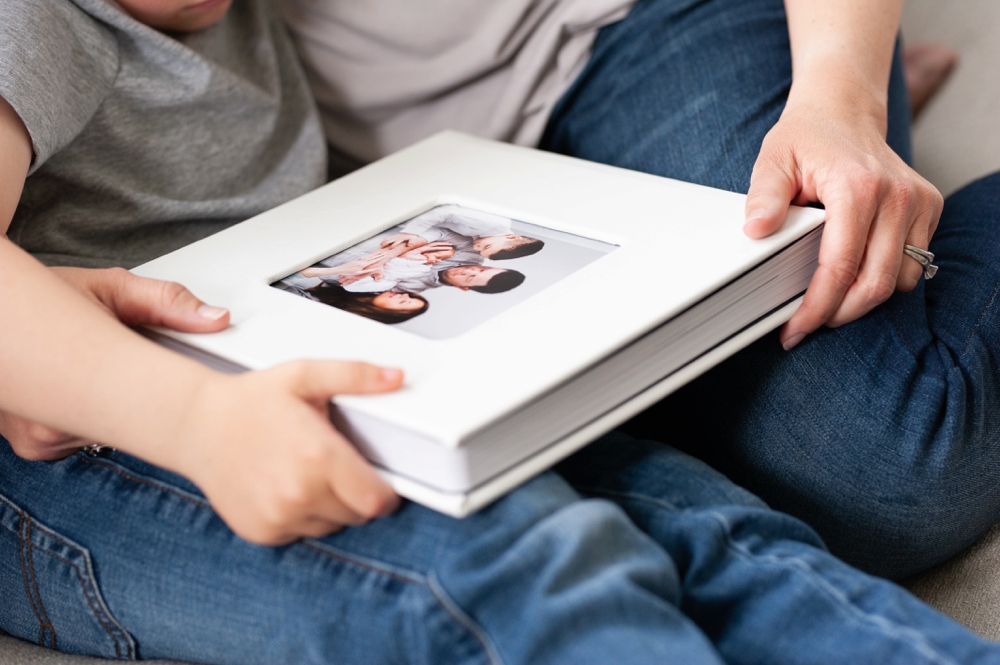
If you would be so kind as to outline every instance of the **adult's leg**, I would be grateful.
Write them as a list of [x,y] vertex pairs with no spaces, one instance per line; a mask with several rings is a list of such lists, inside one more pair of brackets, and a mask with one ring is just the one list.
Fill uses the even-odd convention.
[[[838,329],[823,329],[787,355],[772,338],[763,339],[643,415],[632,427],[637,430],[662,430],[667,422],[679,442],[780,509],[790,510],[817,528],[834,551],[860,567],[887,576],[902,576],[925,568],[969,546],[1000,517],[1000,302],[1000,176],[991,176],[949,197],[932,247],[942,271],[910,293],[898,293],[863,319]],[[725,406],[720,408],[718,395],[725,386]]]
[[[902,576],[930,566],[969,545],[1000,517],[996,413],[998,393],[992,356],[1000,338],[988,325],[1000,246],[994,224],[961,224],[951,212],[931,247],[940,254],[941,275],[910,294],[899,294],[861,322],[816,334],[792,353],[784,353],[773,335],[753,345],[631,423],[629,430],[645,437],[664,439],[706,460],[777,508],[800,516],[816,528],[834,552],[866,570],[889,576]],[[762,139],[781,114],[792,79],[786,21],[782,0],[643,0],[623,22],[604,29],[596,42],[591,62],[554,112],[542,143],[544,148],[612,164],[744,192]],[[898,56],[890,83],[889,143],[905,158],[909,156],[907,100]],[[971,337],[980,342],[972,350],[964,341]]]
[[817,535],[801,521],[775,511],[701,462],[658,442],[639,441],[618,433],[601,439],[556,468],[583,495],[618,502],[638,526],[661,544],[677,566],[681,581],[681,607],[711,639],[728,664],[781,663],[964,663],[997,662],[1000,646],[979,638],[891,582],[859,572],[825,551]]

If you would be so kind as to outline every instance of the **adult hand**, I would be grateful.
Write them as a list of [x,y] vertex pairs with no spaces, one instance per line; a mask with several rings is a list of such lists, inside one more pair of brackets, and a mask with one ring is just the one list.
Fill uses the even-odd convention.
[[[187,332],[213,332],[226,328],[229,315],[226,310],[205,304],[179,284],[143,278],[121,269],[98,270],[60,267],[50,269],[82,294],[100,305],[103,309],[126,325],[154,325]],[[0,432],[10,443],[15,453],[23,458],[31,460],[55,460],[69,455],[92,442],[59,431],[0,410]]]
[[192,395],[182,423],[162,448],[171,457],[165,465],[187,476],[200,487],[224,521],[241,537],[263,545],[280,545],[304,536],[317,537],[393,512],[399,499],[355,448],[331,426],[327,412],[332,395],[347,393],[369,393],[393,390],[402,384],[402,372],[355,362],[319,361],[296,361],[266,370],[234,376],[216,375]]
[[895,290],[913,290],[922,274],[921,265],[902,254],[904,243],[926,249],[936,228],[944,202],[939,191],[905,164],[885,142],[885,113],[877,111],[878,104],[846,103],[851,97],[794,90],[778,123],[766,136],[754,169],[746,206],[747,220],[744,230],[749,237],[760,238],[776,231],[783,224],[790,202],[801,205],[816,201],[824,204],[827,214],[818,267],[801,306],[780,332],[781,343],[788,350],[823,324],[834,327],[853,321],[890,297]]

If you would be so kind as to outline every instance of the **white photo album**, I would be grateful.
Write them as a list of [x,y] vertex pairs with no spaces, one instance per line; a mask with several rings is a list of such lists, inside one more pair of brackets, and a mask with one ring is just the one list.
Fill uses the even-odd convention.
[[757,242],[742,235],[744,196],[556,155],[446,132],[373,164],[302,197],[135,269],[136,274],[181,282],[203,300],[232,310],[231,327],[207,336],[155,330],[158,340],[219,367],[256,369],[299,358],[358,359],[406,370],[405,386],[394,394],[335,397],[333,420],[403,495],[454,516],[469,513],[542,470],[789,318],[816,267],[822,210],[794,208],[780,232]]

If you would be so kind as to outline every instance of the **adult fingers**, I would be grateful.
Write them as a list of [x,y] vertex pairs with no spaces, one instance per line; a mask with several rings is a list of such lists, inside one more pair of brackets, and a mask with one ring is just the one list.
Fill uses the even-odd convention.
[[833,189],[825,202],[827,215],[819,256],[819,265],[811,281],[802,304],[781,331],[780,340],[786,350],[798,344],[804,337],[826,323],[839,307],[847,291],[854,282],[864,253],[869,230],[878,202],[878,182],[870,180],[853,187],[842,185]]
[[912,270],[915,266],[904,263],[903,246],[909,236],[917,214],[915,206],[917,201],[916,191],[907,185],[901,184],[893,187],[882,200],[870,227],[866,249],[855,280],[845,294],[839,306],[826,323],[831,326],[839,326],[859,318],[889,298],[895,291],[900,277],[911,279],[914,286],[920,273]]
[[775,156],[765,143],[753,169],[745,209],[746,220],[743,229],[746,235],[755,239],[766,237],[779,229],[785,220],[790,204],[799,192],[800,186],[795,175],[794,158],[790,155]]
[[[921,249],[927,250],[938,224],[943,206],[943,198],[938,190],[931,185],[925,182],[924,196],[919,197],[916,220],[912,225],[905,241],[908,244]],[[902,260],[902,265],[897,283],[897,289],[903,291],[910,291],[916,286],[923,273],[923,266],[912,257],[904,256]]]

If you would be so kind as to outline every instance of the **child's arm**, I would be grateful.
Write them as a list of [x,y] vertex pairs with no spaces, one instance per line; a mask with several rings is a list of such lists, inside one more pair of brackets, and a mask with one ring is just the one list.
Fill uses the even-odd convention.
[[[222,518],[241,536],[260,543],[272,544],[329,533],[344,525],[360,523],[391,510],[398,499],[354,448],[329,425],[326,410],[329,397],[339,392],[377,392],[400,386],[402,373],[358,363],[300,362],[235,377],[221,375],[145,340],[4,237],[0,237],[0,309],[6,316],[0,331],[0,409],[9,423],[24,419],[58,431],[113,446],[188,477],[202,489]],[[6,233],[22,189],[33,151],[22,122],[7,103],[0,98],[0,232]],[[121,271],[97,271],[92,284],[82,289],[101,290],[116,279],[131,285],[138,283]],[[178,285],[157,283],[168,299],[194,298]],[[111,310],[118,316],[121,303],[111,297]]]

